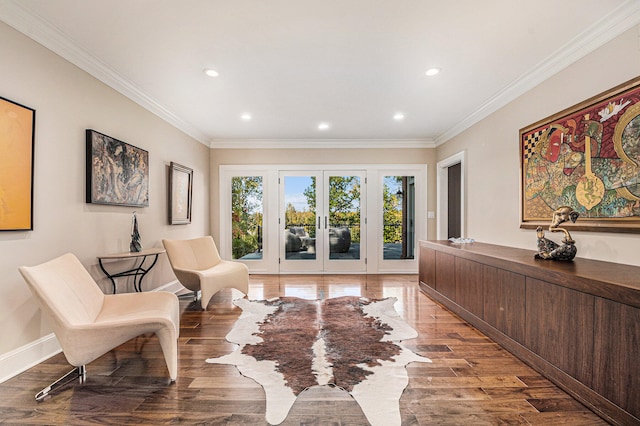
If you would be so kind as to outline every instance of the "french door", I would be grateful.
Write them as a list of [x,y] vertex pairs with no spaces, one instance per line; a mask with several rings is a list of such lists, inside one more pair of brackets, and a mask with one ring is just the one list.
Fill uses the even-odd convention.
[[410,165],[330,165],[225,165],[220,167],[219,190],[219,214],[212,219],[212,224],[219,220],[219,248],[222,258],[244,262],[254,274],[297,273],[417,273],[417,241],[427,238],[426,166]]
[[335,170],[291,171],[281,170],[279,174],[279,197],[280,201],[279,230],[281,237],[279,256],[279,268],[281,272],[366,272],[366,172],[355,170]]

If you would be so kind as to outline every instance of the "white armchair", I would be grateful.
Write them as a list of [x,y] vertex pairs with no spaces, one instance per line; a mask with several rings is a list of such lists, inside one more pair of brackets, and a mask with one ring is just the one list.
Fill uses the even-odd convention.
[[37,394],[36,399],[41,400],[55,389],[78,377],[83,381],[86,375],[85,365],[125,342],[144,333],[154,333],[158,336],[172,382],[177,378],[177,340],[179,332],[179,303],[175,294],[167,292],[128,293],[111,295],[105,295],[77,258],[73,254],[69,253],[36,266],[20,267],[19,271],[25,280],[43,312],[52,320],[52,327],[68,362],[76,368]]
[[246,295],[248,291],[248,280],[249,274],[247,266],[240,262],[222,260],[211,236],[206,236],[188,240],[162,240],[172,268],[180,283],[186,288],[195,292],[201,291],[201,308],[206,311],[208,303],[215,293],[224,288],[235,288]]

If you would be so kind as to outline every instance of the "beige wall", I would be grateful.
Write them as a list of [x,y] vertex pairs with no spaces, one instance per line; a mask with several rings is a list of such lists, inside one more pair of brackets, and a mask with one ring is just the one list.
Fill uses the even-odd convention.
[[[201,235],[209,232],[209,149],[51,52],[0,22],[0,96],[36,109],[34,230],[29,232],[0,232],[0,355],[50,334],[51,330],[41,314],[17,270],[19,266],[37,264],[67,252],[75,253],[104,289],[110,291],[110,285],[96,266],[96,255],[128,250],[132,211],[137,210],[143,247],[160,246],[162,237],[184,237]],[[150,169],[150,207],[136,208],[85,204],[85,131],[88,127],[149,151]],[[195,169],[193,223],[189,225],[171,226],[167,225],[167,166],[171,160]],[[163,254],[159,263],[145,279],[145,288],[158,287],[175,279]]]
[[[535,230],[519,230],[519,129],[542,119],[640,75],[640,26],[628,31],[541,84],[437,149],[437,159],[441,160],[461,151],[466,151],[466,193],[467,236],[480,241],[535,250],[536,244]],[[640,235],[591,232],[571,232],[578,248],[578,257],[583,257],[639,265]]]
[[[268,149],[211,149],[211,155],[211,221],[211,231],[218,242],[219,222],[219,169],[221,165],[307,165],[320,164],[324,165],[341,164],[348,164],[352,165],[361,164],[427,164],[428,195],[427,204],[428,210],[435,210],[436,197],[435,158],[435,149],[420,149],[413,148],[409,149]],[[427,226],[427,235],[435,235],[435,220],[429,220]]]

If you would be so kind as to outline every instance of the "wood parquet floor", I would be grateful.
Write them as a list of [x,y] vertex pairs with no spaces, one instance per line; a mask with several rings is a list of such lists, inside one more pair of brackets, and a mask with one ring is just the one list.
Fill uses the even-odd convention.
[[[204,363],[206,358],[220,356],[235,350],[224,338],[240,314],[240,309],[231,305],[232,290],[224,290],[213,297],[207,311],[196,310],[191,299],[181,299],[181,329],[179,341],[179,371],[177,381],[171,385],[159,344],[155,336],[147,335],[133,339],[88,365],[86,383],[72,383],[41,403],[34,401],[35,393],[71,369],[61,353],[0,385],[0,423],[38,425],[127,425],[131,424],[264,425],[265,399],[263,389],[252,380],[241,376],[233,366]],[[417,275],[251,275],[249,299],[269,298],[286,295],[312,299],[351,295],[359,295],[372,298],[397,297],[396,309],[407,322],[419,331],[419,338],[403,342],[407,347],[433,360],[433,364],[413,363],[408,365],[409,383],[400,401],[403,425],[601,425],[606,423],[564,392],[465,322],[418,291]],[[368,425],[367,420],[356,402],[345,392],[337,388],[310,388],[300,395],[283,425]]]

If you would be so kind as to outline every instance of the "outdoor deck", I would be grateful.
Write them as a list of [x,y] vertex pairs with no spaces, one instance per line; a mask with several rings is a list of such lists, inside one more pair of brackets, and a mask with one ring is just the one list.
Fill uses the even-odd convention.
[[[348,252],[342,253],[330,253],[330,260],[349,259],[360,259],[360,243],[352,243],[349,248]],[[383,246],[384,253],[383,255],[385,260],[397,260],[401,259],[402,249],[402,243],[388,243]],[[286,254],[286,260],[303,260],[313,260],[316,258],[316,252],[306,251],[288,252]],[[256,252],[254,253],[250,253],[240,258],[243,260],[258,260],[262,259],[262,252]]]

